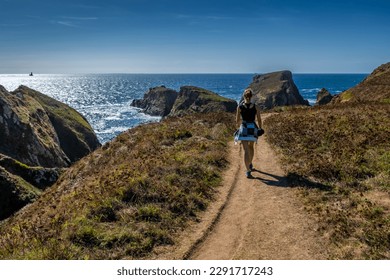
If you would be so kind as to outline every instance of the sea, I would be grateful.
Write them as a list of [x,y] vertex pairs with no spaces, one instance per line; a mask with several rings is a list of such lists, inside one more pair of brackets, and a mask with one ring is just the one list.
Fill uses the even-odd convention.
[[[149,88],[163,85],[171,89],[179,90],[181,86],[189,85],[201,87],[210,90],[223,96],[238,101],[241,97],[243,91],[252,81],[255,74],[62,74],[37,74],[33,76],[17,74],[0,74],[0,85],[4,86],[8,91],[13,91],[20,85],[24,85],[41,92],[71,106],[85,116],[93,128],[100,142],[105,143],[124,131],[128,129],[143,123],[159,121],[161,118],[144,114],[140,109],[131,106],[132,100],[142,98],[144,94]],[[293,79],[303,97],[313,106],[316,101],[316,95],[321,88],[325,88],[332,94],[337,94],[350,88],[361,82],[369,74],[294,74]]]

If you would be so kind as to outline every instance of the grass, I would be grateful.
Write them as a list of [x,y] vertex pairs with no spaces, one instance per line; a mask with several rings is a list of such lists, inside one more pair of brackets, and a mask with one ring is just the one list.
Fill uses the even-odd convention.
[[175,238],[190,220],[196,221],[199,212],[205,210],[214,197],[221,182],[221,173],[227,165],[227,141],[232,136],[234,115],[219,113],[192,115],[181,118],[168,118],[160,123],[143,125],[126,132],[75,164],[61,176],[57,183],[43,194],[38,201],[31,205],[28,209],[3,223],[0,227],[0,259],[132,259],[147,258],[157,246],[169,246],[175,243]]
[[381,103],[345,104],[305,109],[295,109],[272,116],[265,122],[268,139],[280,152],[292,183],[301,187],[307,210],[318,218],[319,228],[325,236],[329,237],[330,244],[331,258],[342,259],[390,259],[390,126],[390,105]]
[[342,101],[347,101],[353,98],[353,93],[350,91],[346,91],[341,94]]

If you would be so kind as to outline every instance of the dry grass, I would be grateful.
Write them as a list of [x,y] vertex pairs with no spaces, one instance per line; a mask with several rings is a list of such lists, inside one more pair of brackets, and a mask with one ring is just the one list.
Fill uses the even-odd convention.
[[[266,125],[269,140],[281,153],[292,183],[302,186],[302,192],[306,201],[306,206],[309,211],[318,217],[320,228],[329,238],[332,244],[333,258],[350,259],[390,259],[390,115],[390,105],[386,104],[364,103],[321,107],[308,109],[293,109],[271,117],[267,120]],[[379,196],[383,199],[372,199]]]
[[226,166],[227,140],[232,134],[233,115],[220,113],[195,115],[179,118],[169,118],[160,123],[143,125],[122,134],[114,140],[78,162],[62,175],[57,184],[45,192],[38,201],[1,225],[0,230],[0,259],[97,259],[146,258],[156,246],[166,246],[174,243],[176,234],[182,230],[189,220],[196,220],[199,212],[205,209],[212,200],[221,181],[221,172]]

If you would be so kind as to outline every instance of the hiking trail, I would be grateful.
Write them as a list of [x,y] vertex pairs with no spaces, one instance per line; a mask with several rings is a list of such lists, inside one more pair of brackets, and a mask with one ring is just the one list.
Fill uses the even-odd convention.
[[202,216],[199,223],[192,224],[182,235],[177,245],[168,252],[155,255],[159,259],[195,259],[204,260],[259,259],[282,260],[317,259],[326,259],[326,249],[323,241],[316,230],[317,226],[304,210],[302,202],[297,196],[297,189],[289,187],[286,177],[274,152],[263,135],[255,146],[253,179],[247,179],[245,175],[246,170],[243,158],[244,151],[241,145],[229,144],[229,156],[230,168],[225,171],[223,182],[216,201],[212,203]]

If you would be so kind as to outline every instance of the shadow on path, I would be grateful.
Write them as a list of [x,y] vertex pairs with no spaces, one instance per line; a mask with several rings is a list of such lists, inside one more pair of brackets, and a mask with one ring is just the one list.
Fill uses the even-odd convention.
[[[288,179],[285,177],[272,174],[262,171],[255,169],[253,169],[252,172],[252,179],[258,180],[270,186],[281,187],[289,187],[288,184]],[[261,177],[254,176],[254,173],[258,173],[264,175],[266,175]]]
[[[324,191],[328,191],[332,189],[330,186],[326,185],[316,182],[314,182],[295,173],[290,173],[286,176],[279,176],[255,169],[253,169],[252,174],[252,179],[258,180],[270,186],[289,188],[302,187],[314,189],[318,189]],[[254,176],[253,172],[261,174],[266,176],[259,177]]]

